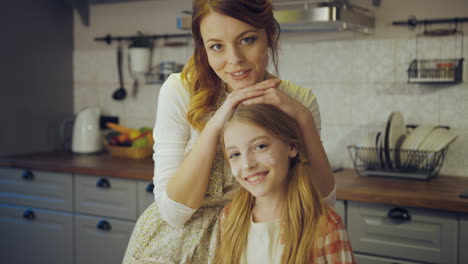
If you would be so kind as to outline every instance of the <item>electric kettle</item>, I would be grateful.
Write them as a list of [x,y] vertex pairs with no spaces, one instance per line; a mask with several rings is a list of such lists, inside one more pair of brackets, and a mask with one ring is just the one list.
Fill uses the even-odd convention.
[[93,153],[100,152],[103,148],[101,132],[100,131],[100,109],[97,107],[89,107],[80,111],[77,115],[74,122],[73,129],[71,149],[73,153]]

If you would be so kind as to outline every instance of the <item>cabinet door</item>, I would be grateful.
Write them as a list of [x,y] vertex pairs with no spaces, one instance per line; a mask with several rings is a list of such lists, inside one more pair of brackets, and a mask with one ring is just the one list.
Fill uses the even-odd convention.
[[411,262],[399,260],[388,258],[379,257],[371,256],[360,254],[355,254],[355,258],[357,263],[360,264],[420,264],[417,262]]
[[462,214],[460,215],[459,224],[459,229],[460,227],[459,234],[459,264],[468,263],[468,214]]
[[402,208],[389,205],[364,203],[351,201],[347,201],[348,226],[347,229],[353,249],[357,252],[365,253],[415,261],[434,263],[457,263],[458,233],[457,214],[432,210],[415,208]]
[[26,206],[56,210],[71,212],[73,207],[72,198],[73,185],[72,175],[67,173],[61,173],[42,171],[7,168],[0,168],[0,203],[22,206]]
[[81,213],[132,220],[137,220],[137,194],[136,181],[132,180],[108,177],[100,177],[80,175],[75,175],[75,211]]
[[335,205],[334,207],[335,211],[339,214],[343,221],[346,227],[346,208],[345,201],[343,200],[337,200]]
[[139,181],[137,182],[138,196],[138,215],[141,215],[148,206],[154,202],[154,196],[153,192],[154,186],[152,182],[148,181]]
[[102,264],[121,263],[130,237],[135,224],[134,222],[118,220],[110,218],[102,218],[91,216],[79,215],[75,215],[75,255],[76,257],[75,264]]
[[25,264],[33,263],[40,264],[73,264],[73,214],[30,208],[11,206],[0,204],[0,263]]

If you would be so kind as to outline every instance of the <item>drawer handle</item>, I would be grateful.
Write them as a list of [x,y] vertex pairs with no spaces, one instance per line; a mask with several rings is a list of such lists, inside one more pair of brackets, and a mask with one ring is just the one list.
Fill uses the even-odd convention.
[[22,179],[25,180],[31,181],[34,180],[34,176],[33,172],[29,171],[31,170],[27,170],[25,171],[24,171],[22,175]]
[[387,215],[389,218],[397,220],[409,221],[411,220],[411,216],[408,211],[408,210],[404,208],[397,207],[390,210]]
[[146,192],[151,193],[153,192],[154,188],[154,184],[152,183],[150,183],[146,188]]
[[102,221],[99,221],[97,225],[97,229],[99,229],[105,231],[110,231],[112,229],[111,225],[108,221],[104,220],[100,220]]
[[96,185],[98,188],[107,189],[111,187],[110,181],[105,178],[102,178],[97,181]]
[[36,217],[34,211],[30,210],[26,210],[23,214],[23,218],[27,219],[28,220],[34,220]]

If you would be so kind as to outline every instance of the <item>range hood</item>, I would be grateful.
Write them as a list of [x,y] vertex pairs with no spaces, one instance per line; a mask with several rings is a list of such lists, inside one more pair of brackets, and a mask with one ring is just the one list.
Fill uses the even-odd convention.
[[367,9],[353,5],[345,0],[319,0],[311,1],[273,0],[274,10],[274,15],[280,24],[281,30],[285,32],[334,32],[349,31],[358,32],[366,34],[372,33],[375,22],[375,18],[371,12]]

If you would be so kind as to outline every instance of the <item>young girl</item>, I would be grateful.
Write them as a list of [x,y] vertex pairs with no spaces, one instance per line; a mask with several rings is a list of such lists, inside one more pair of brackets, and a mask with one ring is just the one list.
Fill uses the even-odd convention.
[[222,134],[225,154],[229,161],[233,175],[242,187],[234,196],[233,201],[223,209],[220,220],[221,236],[216,263],[328,263],[339,264],[355,263],[352,251],[345,228],[339,215],[324,203],[317,188],[312,180],[310,167],[304,150],[299,126],[293,119],[277,108],[270,105],[258,104],[256,105],[240,105],[227,120]]

